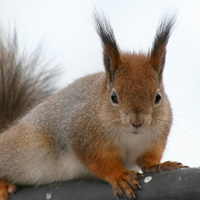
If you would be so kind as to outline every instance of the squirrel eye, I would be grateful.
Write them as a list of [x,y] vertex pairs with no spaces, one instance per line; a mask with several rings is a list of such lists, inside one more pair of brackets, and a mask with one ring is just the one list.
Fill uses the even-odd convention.
[[160,92],[158,92],[155,99],[155,104],[158,104],[161,100],[162,97]]
[[116,93],[113,91],[111,95],[112,102],[116,104],[120,103],[118,101],[118,99]]

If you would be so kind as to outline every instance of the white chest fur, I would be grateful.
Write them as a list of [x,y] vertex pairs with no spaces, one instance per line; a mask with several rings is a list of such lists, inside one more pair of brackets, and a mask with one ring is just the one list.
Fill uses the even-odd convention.
[[126,133],[122,133],[120,137],[120,154],[124,167],[129,170],[138,170],[139,168],[137,165],[136,161],[138,157],[142,155],[149,147],[151,142],[150,143],[151,137],[151,133],[147,133],[149,132],[134,134],[128,133],[124,132]]

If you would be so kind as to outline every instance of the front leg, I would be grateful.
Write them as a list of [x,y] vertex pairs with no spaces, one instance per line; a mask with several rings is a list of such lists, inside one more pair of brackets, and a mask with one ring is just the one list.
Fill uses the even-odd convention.
[[123,192],[124,191],[129,198],[135,198],[135,195],[132,189],[132,188],[136,189],[140,189],[141,187],[137,181],[135,180],[142,176],[140,173],[133,171],[126,170],[122,165],[120,160],[119,153],[117,149],[109,150],[104,150],[97,153],[95,153],[91,156],[90,156],[85,159],[81,159],[82,161],[87,167],[90,171],[98,177],[108,182],[112,187],[114,195],[118,198],[122,196]]
[[188,168],[188,166],[186,166],[179,162],[174,162],[168,161],[161,163],[160,162],[163,152],[164,149],[161,147],[156,147],[158,148],[151,149],[148,151],[143,155],[137,159],[137,162],[139,166],[142,170],[144,172],[158,172],[163,171],[176,169],[183,168]]

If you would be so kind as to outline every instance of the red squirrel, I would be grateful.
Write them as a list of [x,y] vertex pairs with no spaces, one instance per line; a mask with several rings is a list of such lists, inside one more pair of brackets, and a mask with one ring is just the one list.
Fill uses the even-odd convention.
[[[30,100],[30,105],[24,104],[24,108],[29,111],[15,114],[19,118],[0,134],[0,200],[7,200],[8,193],[12,193],[17,189],[15,185],[37,185],[82,178],[98,178],[108,182],[112,187],[114,195],[118,198],[122,196],[123,192],[130,198],[135,198],[134,189],[142,188],[136,180],[141,177],[141,173],[133,170],[135,166],[139,166],[143,172],[156,172],[188,167],[177,162],[161,162],[162,155],[165,148],[172,121],[172,112],[169,101],[163,86],[163,73],[165,62],[167,44],[175,22],[175,16],[164,17],[158,27],[151,49],[146,53],[125,52],[120,50],[108,19],[95,13],[96,30],[101,40],[103,48],[103,60],[105,72],[96,73],[80,78],[65,88],[43,100],[39,95],[43,96],[47,92],[36,84],[32,93],[22,93],[26,100],[19,98],[15,105],[9,98],[5,98],[6,103],[11,105],[7,111],[11,112],[12,107],[18,107],[23,108],[23,102]],[[10,96],[11,91],[5,85],[12,85],[18,98],[24,88],[31,85],[32,81],[23,83],[19,81],[30,79],[23,68],[18,69],[16,64],[12,69],[8,59],[7,63],[1,62],[1,85],[0,92]],[[35,94],[40,104],[29,99]],[[17,81],[17,70],[23,77]],[[12,76],[8,77],[11,73],[16,73],[16,76]],[[1,61],[4,55],[1,51]],[[39,85],[45,80],[40,80]],[[5,105],[0,102],[0,106]]]

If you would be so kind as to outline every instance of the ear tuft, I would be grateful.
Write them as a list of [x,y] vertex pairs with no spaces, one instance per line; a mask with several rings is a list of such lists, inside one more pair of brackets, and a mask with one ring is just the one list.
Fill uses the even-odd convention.
[[149,56],[151,65],[154,67],[158,74],[159,79],[163,78],[162,77],[162,73],[164,68],[166,52],[166,47],[171,34],[174,28],[175,23],[176,19],[176,13],[175,13],[171,15],[166,15],[160,23],[158,27],[151,51],[150,50]]
[[96,12],[95,11],[94,18],[96,25],[96,30],[101,39],[101,40],[103,47],[104,64],[106,71],[108,74],[109,81],[112,82],[114,78],[115,73],[119,65],[120,61],[120,55],[115,38],[113,30],[108,19],[106,19],[105,15],[102,14],[100,18],[100,15]]

